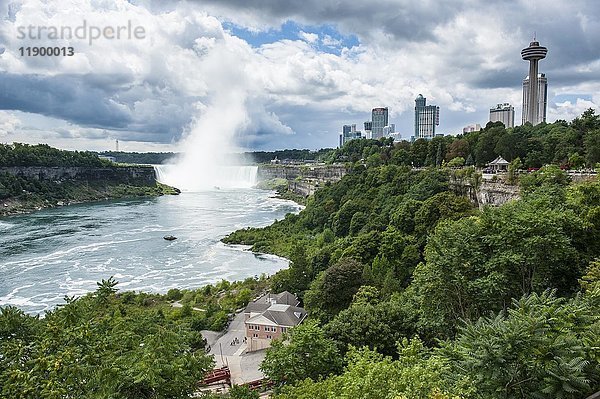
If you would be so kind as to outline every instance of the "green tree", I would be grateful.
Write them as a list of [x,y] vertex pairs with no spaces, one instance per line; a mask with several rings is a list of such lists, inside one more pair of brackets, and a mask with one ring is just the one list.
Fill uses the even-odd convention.
[[588,165],[592,167],[596,164],[600,162],[600,128],[592,131],[587,132],[584,139],[585,155],[586,160]]
[[67,304],[45,314],[44,319],[33,318],[11,308],[3,309],[0,314],[0,377],[0,394],[7,398],[51,398],[74,397],[99,398],[113,397],[126,398],[187,398],[196,388],[196,384],[212,366],[212,360],[205,355],[204,342],[199,334],[191,329],[189,324],[176,321],[150,307],[125,302],[131,295],[114,295],[116,282],[112,278],[99,283],[98,291],[78,299],[66,298]]
[[231,399],[259,399],[260,397],[258,391],[254,391],[245,386],[233,385],[229,391],[229,395]]
[[513,306],[507,313],[480,319],[461,328],[456,341],[446,343],[442,351],[448,358],[453,359],[452,366],[458,374],[470,377],[482,398],[535,398],[539,397],[566,398],[582,398],[593,392],[591,383],[598,381],[599,371],[593,351],[583,349],[592,342],[598,342],[597,327],[597,307],[581,297],[570,300],[555,297],[550,291],[539,294],[533,294],[514,301]]
[[350,307],[342,311],[324,327],[328,337],[333,339],[340,344],[341,350],[346,351],[350,347],[368,347],[381,353],[392,356],[397,354],[396,342],[407,336],[411,336],[415,334],[414,326],[416,321],[411,313],[407,309],[403,300],[398,296],[394,296],[392,299],[380,302],[355,301]]
[[323,272],[318,277],[311,285],[305,296],[304,301],[307,310],[314,316],[322,320],[328,320],[351,303],[353,297],[359,289],[362,284],[362,277],[364,265],[354,259],[348,258],[343,258]]
[[462,157],[455,157],[451,159],[447,164],[448,167],[461,167],[465,165],[465,159]]
[[308,289],[310,283],[315,276],[312,274],[307,255],[306,254],[306,246],[302,243],[296,243],[292,248],[289,256],[290,260],[290,266],[286,269],[280,271],[272,278],[271,287],[276,292],[281,292],[285,290],[296,294],[300,297],[303,297],[304,291]]
[[468,382],[463,379],[454,381],[446,377],[446,371],[448,367],[447,360],[438,356],[432,356],[419,340],[415,339],[411,341],[405,340],[400,347],[399,352],[400,359],[395,361],[390,357],[386,357],[365,348],[352,350],[348,355],[348,365],[343,374],[331,377],[323,381],[317,382],[307,379],[293,387],[288,386],[283,389],[281,394],[277,395],[277,399],[307,399],[312,398],[323,399],[346,398],[378,399],[383,398],[396,398],[417,399],[426,398],[437,399],[468,398],[474,389],[468,386]]
[[274,340],[271,346],[267,351],[264,359],[260,366],[260,370],[270,379],[278,385],[287,384],[292,385],[307,378],[315,380],[340,372],[342,365],[342,359],[334,342],[325,337],[323,330],[313,321],[309,320],[291,330],[289,334],[285,335],[282,340]]

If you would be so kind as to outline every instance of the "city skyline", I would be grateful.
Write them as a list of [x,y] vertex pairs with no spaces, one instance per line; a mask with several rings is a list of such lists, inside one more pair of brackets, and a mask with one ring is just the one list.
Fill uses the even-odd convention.
[[[436,133],[457,134],[468,124],[488,121],[490,107],[500,102],[513,104],[517,115],[521,115],[522,79],[528,74],[519,52],[535,35],[552,52],[539,69],[552,80],[548,92],[547,121],[574,118],[589,107],[597,109],[600,99],[600,52],[593,39],[600,33],[600,12],[591,0],[531,2],[507,1],[499,5],[481,1],[451,1],[431,6],[399,0],[368,2],[334,2],[310,0],[301,6],[270,1],[258,3],[233,0],[192,2],[100,2],[66,0],[61,10],[39,0],[25,0],[19,3],[0,2],[0,72],[4,88],[0,94],[0,142],[45,142],[62,148],[99,150],[112,149],[117,138],[123,151],[178,150],[177,143],[211,104],[231,104],[231,99],[221,99],[218,94],[233,90],[231,96],[244,113],[235,144],[244,149],[312,148],[335,147],[340,127],[348,121],[362,122],[371,118],[370,110],[379,104],[390,108],[389,120],[405,140],[413,134],[415,95],[422,93],[443,111]],[[91,45],[74,41],[77,53],[73,58],[19,57],[19,47],[43,43],[18,39],[19,26],[76,26],[83,22],[72,15],[83,15],[89,26],[126,25],[128,21],[145,29],[145,40],[97,40]]]

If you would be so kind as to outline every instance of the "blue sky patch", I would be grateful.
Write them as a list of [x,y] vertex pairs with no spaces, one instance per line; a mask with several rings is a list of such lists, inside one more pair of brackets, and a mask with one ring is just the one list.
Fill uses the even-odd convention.
[[591,101],[593,100],[591,95],[587,94],[561,94],[556,96],[551,100],[555,103],[562,103],[566,101],[573,103],[573,104],[577,102],[577,99],[583,99],[581,100]]
[[337,30],[335,26],[329,24],[316,26],[306,25],[301,25],[288,19],[279,29],[271,29],[264,31],[254,32],[248,29],[229,22],[224,22],[222,26],[232,34],[244,40],[255,48],[259,47],[265,44],[272,43],[282,40],[305,40],[312,35],[317,34],[318,38],[310,43],[320,51],[339,55],[343,48],[350,48],[359,44],[358,38],[354,35],[343,35]]

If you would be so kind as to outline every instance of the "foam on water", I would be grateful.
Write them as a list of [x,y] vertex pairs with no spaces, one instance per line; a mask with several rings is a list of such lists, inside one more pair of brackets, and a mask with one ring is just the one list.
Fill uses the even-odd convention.
[[[297,212],[300,208],[294,203],[271,198],[272,193],[253,189],[231,190],[185,193],[178,196],[166,196],[147,201],[122,201],[80,205],[44,210],[37,213],[10,218],[11,234],[0,234],[0,306],[15,305],[30,313],[40,313],[62,302],[64,296],[82,295],[97,288],[96,282],[114,276],[121,290],[139,290],[165,293],[169,288],[194,288],[223,279],[240,279],[264,273],[270,274],[286,266],[288,261],[275,257],[257,257],[239,247],[225,245],[219,241],[225,235],[241,227],[266,225],[290,212]],[[168,243],[161,237],[171,233],[179,238]],[[81,228],[91,222],[95,224],[96,228]]]
[[8,230],[14,227],[14,224],[13,224],[6,222],[0,221],[0,231],[3,231]]
[[257,184],[258,166],[238,166],[214,165],[211,169],[210,175],[200,169],[193,177],[181,170],[181,166],[177,164],[169,164],[165,165],[154,165],[157,181],[180,189],[184,191],[206,191],[237,188],[252,188]]

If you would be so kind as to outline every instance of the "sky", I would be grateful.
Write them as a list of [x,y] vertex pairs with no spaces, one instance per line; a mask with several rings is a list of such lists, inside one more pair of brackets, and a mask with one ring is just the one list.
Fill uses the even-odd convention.
[[[548,49],[548,57],[540,62],[540,71],[548,76],[548,121],[569,120],[600,104],[600,6],[597,0],[409,0],[199,0],[195,1],[121,0],[0,0],[0,142],[46,143],[63,149],[115,150],[115,139],[123,151],[182,151],[186,138],[207,112],[211,112],[210,134],[219,135],[219,127],[235,119],[235,148],[247,150],[336,147],[342,125],[356,123],[360,130],[374,107],[389,106],[391,122],[406,140],[413,134],[414,98],[420,93],[440,109],[439,133],[458,134],[465,125],[488,122],[490,106],[508,102],[515,106],[517,122],[521,120],[522,82],[529,68],[519,53],[534,37]],[[21,47],[73,47],[73,56],[22,56]]]

